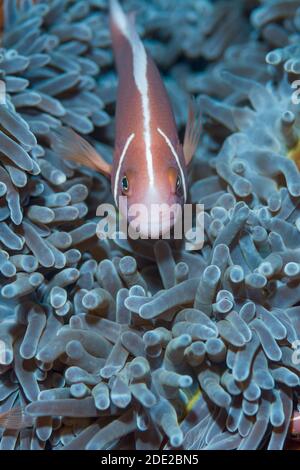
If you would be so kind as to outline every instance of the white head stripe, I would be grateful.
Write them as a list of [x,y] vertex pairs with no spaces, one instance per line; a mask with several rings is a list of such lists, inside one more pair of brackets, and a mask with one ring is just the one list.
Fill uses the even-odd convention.
[[132,133],[127,140],[120,158],[116,173],[115,179],[114,190],[114,198],[117,205],[118,205],[117,197],[119,181],[121,168],[128,149],[130,144],[134,138],[136,134]]
[[157,128],[157,129],[160,134],[165,140],[167,144],[171,150],[173,155],[174,156],[180,171],[182,181],[184,192],[184,201],[186,201],[187,197],[187,195],[186,184],[183,170],[180,162],[179,157],[174,148],[170,140],[163,131],[159,128]]

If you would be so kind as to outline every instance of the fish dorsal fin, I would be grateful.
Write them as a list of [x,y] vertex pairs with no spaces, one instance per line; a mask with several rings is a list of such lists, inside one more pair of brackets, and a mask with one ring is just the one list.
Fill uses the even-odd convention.
[[196,100],[193,96],[190,100],[188,120],[185,132],[183,148],[186,165],[188,165],[192,159],[197,149],[199,142],[202,128],[201,123],[201,118],[199,110],[199,106],[197,104]]
[[111,165],[107,163],[104,159],[92,146],[92,145],[70,128],[63,127],[55,130],[55,139],[52,145],[54,151],[58,154],[60,158],[65,159],[101,172],[102,173],[107,176],[111,176]]

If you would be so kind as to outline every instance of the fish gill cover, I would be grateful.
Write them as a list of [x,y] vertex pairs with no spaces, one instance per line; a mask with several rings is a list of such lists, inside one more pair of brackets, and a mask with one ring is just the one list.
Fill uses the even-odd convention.
[[108,23],[107,0],[4,0],[4,29],[0,53],[0,77],[6,87],[6,98],[0,106],[0,293],[0,339],[6,348],[0,369],[0,414],[20,407],[25,410],[26,422],[22,430],[0,428],[0,449],[259,449],[282,449],[287,439],[291,417],[298,408],[300,361],[294,351],[300,336],[300,179],[297,164],[300,159],[300,104],[292,98],[300,71],[300,0],[282,1],[223,0],[175,0],[123,1],[125,10],[138,10],[137,23],[145,44],[162,71],[174,108],[179,130],[186,124],[188,95],[195,94],[204,119],[201,143],[189,173],[190,200],[205,205],[205,242],[202,250],[190,253],[165,241],[133,243],[125,240],[99,240],[96,236],[96,206],[112,200],[108,181],[103,176],[60,160],[50,147],[57,128],[64,124],[86,137],[109,161],[112,155],[117,78],[114,67]]

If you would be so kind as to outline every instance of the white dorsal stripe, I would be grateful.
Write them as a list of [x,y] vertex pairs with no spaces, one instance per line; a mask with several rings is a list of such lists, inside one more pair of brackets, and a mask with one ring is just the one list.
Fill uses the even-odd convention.
[[187,192],[185,178],[184,172],[178,155],[176,152],[172,143],[165,133],[159,128],[157,128],[157,129],[160,134],[165,140],[168,146],[171,150],[173,155],[174,156],[177,163],[177,165],[180,171],[182,183],[184,191],[184,201],[188,200],[187,199]]
[[114,198],[117,206],[118,206],[118,202],[117,198],[118,192],[118,188],[120,176],[121,168],[128,149],[131,143],[135,136],[135,135],[133,132],[128,138],[124,147],[123,151],[121,155],[117,169],[115,178],[114,191]]
[[150,124],[151,120],[149,95],[147,75],[147,57],[145,49],[136,31],[133,23],[126,16],[117,0],[112,0],[111,3],[113,16],[120,29],[131,45],[133,57],[133,74],[136,85],[141,95],[142,104],[144,136],[146,155],[147,170],[148,172],[150,185],[154,185],[154,178],[153,157],[151,149],[151,133]]

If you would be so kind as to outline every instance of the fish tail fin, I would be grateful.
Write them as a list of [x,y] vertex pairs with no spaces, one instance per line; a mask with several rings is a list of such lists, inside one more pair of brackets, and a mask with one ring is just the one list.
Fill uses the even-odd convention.
[[0,414],[0,428],[16,430],[20,430],[33,425],[33,419],[25,413],[25,408],[21,407],[15,407],[8,411]]
[[197,149],[200,139],[201,132],[202,128],[201,121],[201,116],[197,102],[193,96],[190,100],[188,120],[185,133],[184,140],[183,148],[186,164],[188,165],[192,159]]
[[55,138],[52,144],[53,150],[59,155],[61,159],[65,159],[101,172],[107,176],[111,176],[111,166],[104,159],[89,143],[70,128],[63,127],[55,130]]

